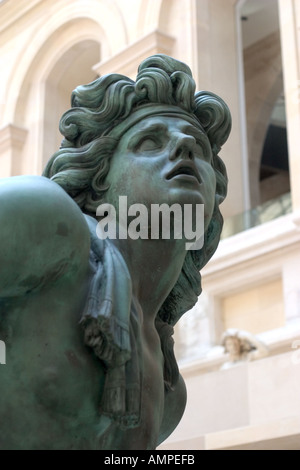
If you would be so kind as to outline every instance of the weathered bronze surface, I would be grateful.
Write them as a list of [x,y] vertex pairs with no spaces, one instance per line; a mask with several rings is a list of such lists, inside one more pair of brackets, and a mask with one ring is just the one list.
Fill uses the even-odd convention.
[[[50,160],[42,176],[23,176],[3,179],[0,184],[0,339],[6,343],[6,365],[0,365],[0,449],[155,449],[176,427],[185,409],[186,391],[173,352],[173,327],[182,315],[194,305],[201,291],[200,269],[206,264],[218,245],[222,222],[219,205],[226,196],[227,181],[225,168],[218,154],[230,131],[231,121],[229,110],[220,98],[209,92],[196,92],[190,69],[184,64],[165,55],[155,55],[140,64],[136,82],[117,74],[107,75],[87,85],[78,87],[72,94],[72,107],[61,119],[60,130],[64,137],[60,149]],[[117,208],[119,195],[127,196],[128,206],[138,203],[150,209],[151,204],[204,204],[205,245],[200,249],[186,251],[184,238],[158,239],[100,239],[97,235],[96,207],[105,202]]]

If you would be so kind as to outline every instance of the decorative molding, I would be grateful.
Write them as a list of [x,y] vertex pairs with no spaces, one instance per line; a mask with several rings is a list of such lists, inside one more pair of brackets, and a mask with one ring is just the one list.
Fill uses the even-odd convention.
[[9,148],[14,149],[18,149],[22,148],[25,142],[28,133],[27,129],[17,126],[13,124],[8,124],[8,125],[0,129],[0,152],[7,151]]
[[26,13],[34,8],[37,4],[41,3],[41,0],[30,0],[32,1],[24,0],[18,0],[18,2],[3,2],[3,5],[0,5],[1,11],[0,13],[1,17],[1,21],[0,32],[2,32],[9,27],[15,23],[19,18],[23,17]]
[[140,64],[142,60],[154,54],[161,53],[168,55],[172,55],[172,51],[175,43],[175,38],[168,35],[156,29],[142,38],[128,46],[112,57],[95,65],[93,69],[99,76],[111,73],[119,73],[131,77],[135,77],[138,65]]
[[28,131],[27,129],[17,126],[13,124],[8,124],[8,125],[0,129],[0,147],[1,169],[1,177],[6,177],[15,175],[21,173],[22,150],[27,137]]
[[282,260],[287,254],[295,252],[295,256],[299,255],[300,239],[300,231],[296,224],[295,214],[292,213],[263,224],[240,233],[229,238],[221,241],[216,253],[208,265],[202,270],[203,283],[208,293],[215,295],[224,295],[230,292],[238,291],[245,286],[253,285],[262,281],[266,281],[281,274],[282,268]]

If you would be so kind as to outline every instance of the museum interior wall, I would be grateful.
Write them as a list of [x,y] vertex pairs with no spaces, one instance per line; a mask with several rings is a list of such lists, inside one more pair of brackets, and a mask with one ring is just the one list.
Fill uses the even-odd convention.
[[[187,410],[177,429],[160,449],[300,449],[300,243],[300,0],[85,0],[1,0],[0,5],[0,177],[41,173],[48,159],[59,147],[61,137],[58,130],[59,117],[69,108],[71,91],[78,85],[89,82],[106,73],[117,72],[134,78],[138,64],[151,54],[164,53],[183,61],[191,67],[199,89],[207,89],[221,96],[228,103],[233,119],[232,133],[221,154],[228,170],[229,194],[222,208],[225,221],[221,244],[203,273],[203,293],[195,307],[179,322],[175,335],[177,357],[188,388]],[[222,334],[229,328],[244,330],[258,338],[267,348],[267,355],[253,360],[244,360],[231,367],[223,367],[229,361],[221,342]]]

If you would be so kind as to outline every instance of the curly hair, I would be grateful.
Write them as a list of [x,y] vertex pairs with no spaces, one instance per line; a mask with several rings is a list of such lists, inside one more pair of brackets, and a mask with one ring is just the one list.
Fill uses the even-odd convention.
[[[89,84],[77,87],[73,92],[71,102],[72,108],[63,115],[60,122],[60,130],[64,138],[60,148],[49,161],[43,174],[61,186],[74,200],[83,212],[95,217],[96,207],[105,201],[105,193],[108,188],[106,180],[110,167],[110,162],[125,126],[117,126],[143,107],[154,104],[172,106],[182,109],[183,113],[191,115],[207,135],[212,151],[212,164],[216,178],[216,188],[214,210],[211,220],[204,236],[204,244],[201,249],[188,251],[178,280],[159,311],[157,321],[157,329],[160,330],[161,321],[173,326],[183,314],[195,304],[201,292],[201,280],[200,269],[204,267],[215,251],[219,242],[223,221],[219,208],[227,193],[227,177],[225,167],[218,154],[229,135],[231,127],[231,117],[229,109],[222,99],[210,92],[202,91],[195,93],[195,85],[190,68],[182,62],[159,53],[144,60],[139,67],[136,82],[121,74],[108,74]],[[165,371],[165,376],[171,375],[177,371]],[[174,382],[170,376],[168,381]]]

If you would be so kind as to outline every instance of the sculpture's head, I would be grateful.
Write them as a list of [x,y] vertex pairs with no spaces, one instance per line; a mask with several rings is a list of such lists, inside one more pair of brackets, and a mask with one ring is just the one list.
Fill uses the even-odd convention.
[[222,336],[221,344],[224,348],[224,352],[229,354],[230,361],[234,362],[238,360],[242,359],[242,356],[257,348],[250,341],[252,335],[241,330],[231,328],[225,331]]
[[174,325],[183,313],[193,306],[201,292],[201,280],[199,272],[213,254],[219,241],[223,220],[219,210],[219,204],[225,199],[227,188],[227,180],[225,167],[218,154],[222,146],[227,139],[231,128],[231,119],[229,109],[222,99],[210,92],[199,92],[195,94],[195,84],[188,66],[165,55],[154,55],[141,63],[135,83],[127,77],[117,74],[111,74],[101,77],[90,84],[78,87],[72,94],[72,108],[63,115],[60,124],[60,130],[64,137],[60,149],[48,163],[43,175],[50,178],[64,188],[84,212],[95,217],[97,207],[106,200],[111,162],[120,141],[125,134],[143,121],[159,117],[176,123],[181,120],[198,129],[204,135],[211,152],[210,164],[214,174],[214,188],[211,202],[212,207],[208,222],[202,250],[188,250],[180,277],[159,312],[160,319]]
[[242,353],[241,348],[241,342],[237,336],[227,336],[227,337],[224,342],[224,346],[225,352],[229,353],[230,360],[234,361],[235,360],[239,359]]

